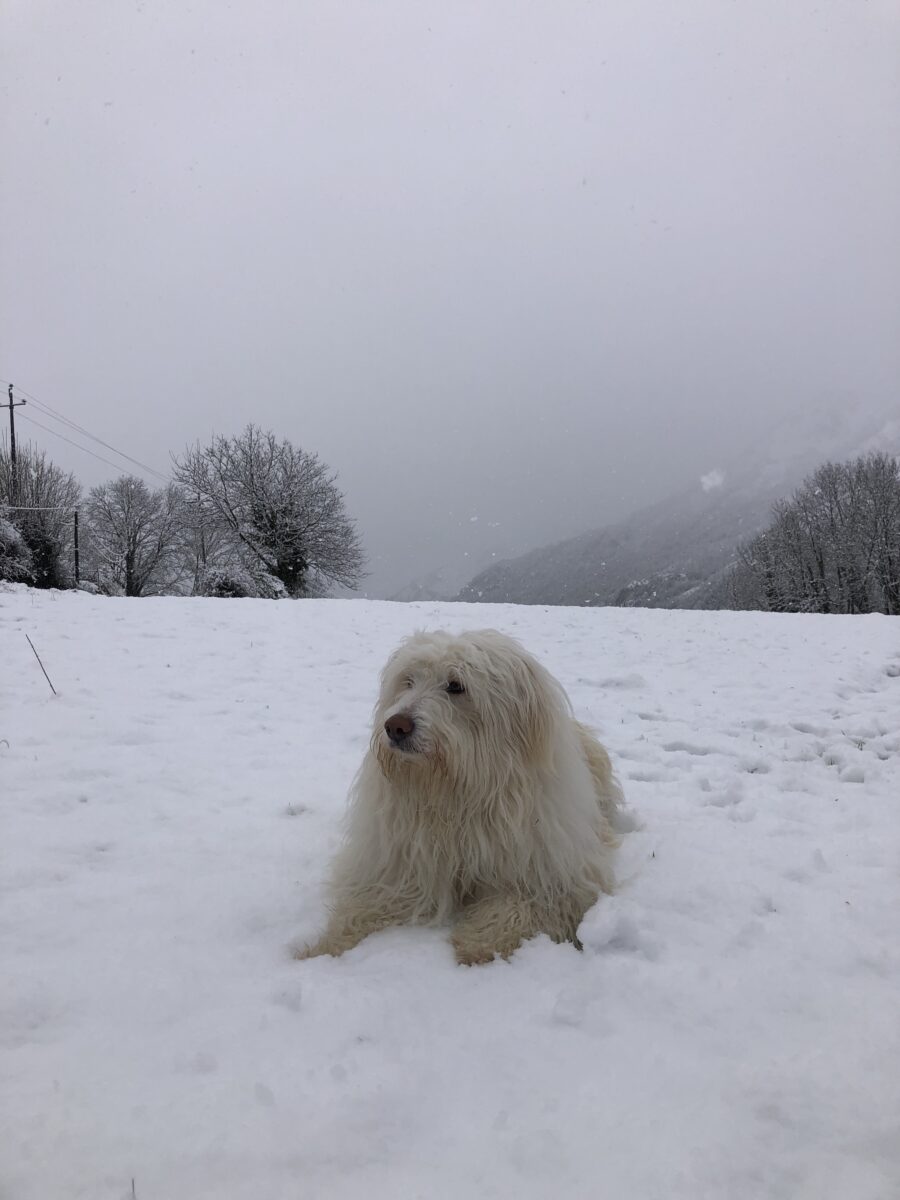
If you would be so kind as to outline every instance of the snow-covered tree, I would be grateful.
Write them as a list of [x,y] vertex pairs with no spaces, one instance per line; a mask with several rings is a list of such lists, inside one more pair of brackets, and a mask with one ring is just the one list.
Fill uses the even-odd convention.
[[17,444],[17,468],[14,480],[9,442],[0,439],[0,512],[20,533],[28,549],[31,560],[31,575],[29,582],[38,587],[68,587],[73,581],[73,515],[81,496],[81,487],[74,475],[59,468],[42,452],[30,444]]
[[29,583],[33,582],[33,561],[31,553],[19,529],[8,520],[0,516],[0,581]]
[[179,575],[185,511],[184,498],[179,488],[174,484],[152,491],[143,480],[134,476],[122,476],[90,490],[87,507],[92,546],[101,582],[134,597],[172,591]]
[[825,613],[900,613],[900,461],[887,454],[873,453],[843,464],[826,463],[807,478],[791,499],[775,505],[771,526],[738,550],[738,563],[730,582],[734,607]]
[[331,583],[355,588],[363,575],[364,557],[355,525],[348,515],[335,476],[318,457],[250,424],[240,436],[214,438],[210,445],[191,447],[175,462],[174,476],[192,498],[195,530],[200,522],[209,535],[226,533],[234,557],[255,582],[258,594],[300,596],[320,594]]
[[883,602],[878,610],[893,615],[900,615],[900,460],[885,454],[869,455],[860,479],[860,507],[863,512],[871,541],[871,576]]

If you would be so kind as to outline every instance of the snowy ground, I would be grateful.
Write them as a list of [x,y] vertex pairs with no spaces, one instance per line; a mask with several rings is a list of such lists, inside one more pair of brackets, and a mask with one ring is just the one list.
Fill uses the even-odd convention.
[[[569,1200],[897,1200],[900,1185],[900,623],[887,619],[365,603],[106,599],[18,590],[0,593],[0,1189],[3,1200],[300,1200],[565,1197]],[[364,748],[378,669],[390,648],[413,627],[473,627],[491,623],[520,638],[565,682],[578,713],[601,730],[645,828],[629,836],[620,857],[621,890],[585,918],[583,953],[539,939],[506,964],[459,969],[441,930],[392,930],[338,960],[291,961],[286,945],[321,926],[320,882],[336,841],[345,792]],[[24,637],[29,632],[60,695],[53,698]]]

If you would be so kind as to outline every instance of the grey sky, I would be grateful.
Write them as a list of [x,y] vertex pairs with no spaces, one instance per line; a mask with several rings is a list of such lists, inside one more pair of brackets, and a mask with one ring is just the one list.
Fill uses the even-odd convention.
[[[444,561],[462,577],[489,552],[517,550],[604,523],[715,467],[783,410],[834,391],[885,404],[896,398],[900,361],[900,4],[890,0],[805,4],[775,0],[386,3],[186,0],[5,0],[0,15],[2,70],[0,373],[133,455],[165,469],[169,450],[253,419],[320,453],[339,473],[371,559],[370,593],[383,594]],[[20,426],[90,484],[110,475],[109,469],[23,422]]]

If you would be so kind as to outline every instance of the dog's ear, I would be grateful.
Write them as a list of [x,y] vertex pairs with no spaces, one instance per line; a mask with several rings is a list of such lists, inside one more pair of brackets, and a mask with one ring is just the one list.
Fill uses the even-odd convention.
[[535,661],[528,656],[516,656],[515,666],[516,684],[509,698],[513,708],[514,731],[527,758],[534,763],[546,760],[553,743],[554,729],[562,699],[554,682],[547,672]]

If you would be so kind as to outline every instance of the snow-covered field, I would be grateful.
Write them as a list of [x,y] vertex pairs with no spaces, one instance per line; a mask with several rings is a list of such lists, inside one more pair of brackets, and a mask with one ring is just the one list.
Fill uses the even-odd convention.
[[[14,590],[0,593],[0,1192],[4,1200],[300,1200],[565,1197],[570,1200],[896,1200],[900,1193],[900,624],[887,618],[321,602],[112,599]],[[583,953],[538,939],[505,964],[455,967],[444,930],[400,929],[376,936],[340,960],[292,961],[287,944],[317,931],[323,919],[320,883],[337,839],[346,790],[364,749],[379,667],[397,639],[414,628],[493,625],[521,638],[564,682],[577,709],[605,738],[643,828],[627,837],[620,859],[621,890],[586,916]],[[54,699],[23,635],[30,634],[60,695]]]

